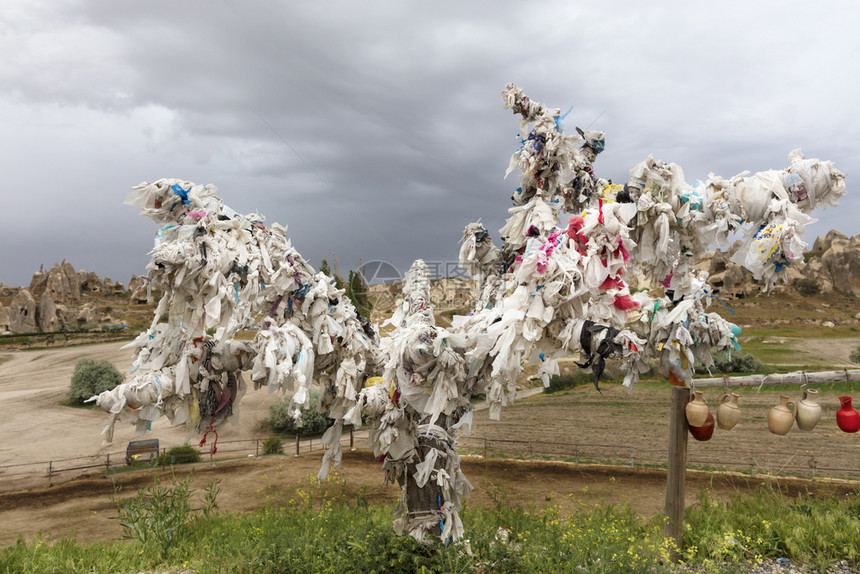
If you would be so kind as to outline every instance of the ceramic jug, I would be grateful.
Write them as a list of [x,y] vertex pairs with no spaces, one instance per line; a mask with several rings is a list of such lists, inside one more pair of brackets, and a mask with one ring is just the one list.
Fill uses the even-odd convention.
[[802,399],[796,403],[796,409],[795,418],[799,429],[806,431],[810,431],[817,425],[821,418],[822,414],[821,406],[817,403],[818,390],[814,389],[804,389]]
[[702,391],[694,391],[694,398],[686,406],[686,416],[689,427],[700,427],[704,425],[709,413],[708,405],[704,401]]
[[790,404],[796,412],[796,407],[794,402],[790,401],[788,396],[780,395],[780,403],[769,410],[767,415],[768,427],[771,433],[779,435],[783,435],[787,434],[793,424],[795,416],[791,409],[787,408]]
[[735,393],[727,393],[721,397],[721,403],[717,409],[717,425],[724,430],[729,430],[733,428],[740,419],[740,410],[738,404],[739,395]]
[[715,421],[713,414],[708,412],[705,423],[701,426],[688,426],[689,430],[694,439],[701,441],[707,441],[711,439],[714,431]]
[[854,433],[860,430],[860,415],[857,410],[852,407],[852,397],[848,396],[840,396],[839,398],[842,406],[837,410],[836,414],[837,424],[841,430],[847,433]]

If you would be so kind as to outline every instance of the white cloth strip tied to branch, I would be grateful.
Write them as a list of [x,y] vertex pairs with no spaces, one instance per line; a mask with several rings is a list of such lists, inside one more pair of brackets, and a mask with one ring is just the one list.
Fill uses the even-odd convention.
[[[607,357],[622,357],[628,371],[624,383],[631,387],[650,360],[659,358],[662,366],[682,381],[690,380],[694,362],[712,365],[711,350],[738,349],[738,328],[715,313],[706,313],[712,294],[706,275],[693,269],[697,259],[712,242],[726,242],[730,233],[745,226],[750,230],[745,246],[735,259],[769,282],[773,280],[784,266],[803,257],[800,236],[814,206],[834,205],[844,192],[843,176],[831,163],[804,159],[799,150],[791,152],[789,169],[724,179],[711,175],[706,182],[688,186],[680,167],[650,158],[631,169],[631,179],[622,187],[597,177],[591,166],[604,145],[603,133],[578,131],[585,143],[576,151],[563,133],[563,115],[530,100],[520,89],[510,83],[502,93],[505,107],[521,115],[521,145],[513,155],[508,171],[521,169],[520,185],[514,192],[512,214],[501,231],[505,245],[494,251],[488,244],[488,235],[479,224],[470,224],[464,232],[460,264],[472,274],[480,272],[498,277],[494,282],[480,276],[484,289],[472,316],[454,320],[455,329],[467,335],[472,345],[467,354],[470,378],[486,385],[492,418],[497,418],[504,400],[511,397],[524,359],[539,364],[539,374],[545,383],[554,372],[558,349],[579,353],[582,364],[595,370],[595,385]],[[666,297],[655,297],[646,292],[631,294],[625,282],[629,268],[640,269],[666,288]],[[557,220],[562,209],[574,213],[564,230]]]
[[[325,384],[321,408],[327,409],[340,429],[340,418],[354,406],[367,369],[375,363],[376,334],[329,277],[315,271],[290,244],[284,227],[276,223],[266,227],[258,214],[241,215],[223,204],[214,185],[203,186],[175,178],[137,185],[125,200],[160,225],[147,269],[150,285],[162,292],[150,329],[135,340],[134,380],[92,399],[113,414],[103,436],[110,441],[115,420],[134,422],[140,432],[161,414],[167,414],[173,423],[197,422],[199,430],[211,430],[238,412],[238,401],[246,387],[241,371],[249,369],[256,389],[265,385],[270,392],[294,391],[290,405],[291,414],[298,422],[308,403],[308,387],[316,380]],[[235,336],[243,329],[257,329],[253,341],[236,341]],[[336,450],[325,463],[340,464]],[[165,314],[168,323],[159,323]]]

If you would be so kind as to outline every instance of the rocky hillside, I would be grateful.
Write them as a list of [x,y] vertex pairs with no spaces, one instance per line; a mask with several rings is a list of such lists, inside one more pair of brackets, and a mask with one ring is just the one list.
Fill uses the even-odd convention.
[[[796,291],[803,295],[825,294],[837,291],[849,294],[860,295],[860,234],[850,238],[836,230],[832,230],[825,236],[816,238],[811,251],[804,253],[806,261],[803,265],[785,267],[783,281],[774,288],[775,292]],[[710,282],[718,296],[725,298],[743,298],[761,291],[762,285],[755,281],[751,273],[739,265],[731,261],[732,256],[741,243],[737,242],[726,252],[708,252],[697,267],[709,271]]]
[[69,262],[55,263],[48,272],[42,268],[34,274],[28,287],[10,287],[0,282],[0,333],[24,334],[41,332],[45,333],[99,328],[113,324],[124,319],[114,317],[110,313],[115,307],[119,310],[128,304],[145,304],[147,300],[146,293],[146,284],[143,279],[132,276],[128,290],[123,284],[84,270],[76,271]]
[[[144,328],[151,320],[152,307],[147,304],[146,281],[133,275],[127,288],[121,283],[81,270],[76,271],[70,263],[65,261],[60,264],[55,263],[48,271],[41,269],[35,273],[28,287],[9,287],[0,282],[0,333],[43,333],[98,328],[127,321],[135,328]],[[775,287],[774,294],[814,296],[833,294],[855,297],[860,294],[860,234],[850,238],[834,229],[825,236],[816,239],[811,250],[805,253],[806,264],[784,268],[784,281]],[[751,298],[761,292],[763,286],[752,278],[752,274],[730,260],[741,243],[737,242],[727,252],[707,252],[697,267],[709,272],[711,283],[717,295],[724,300]],[[431,296],[440,323],[444,325],[454,312],[462,313],[470,310],[476,286],[475,282],[465,277],[433,280]],[[369,286],[369,297],[374,309],[372,321],[380,323],[390,315],[401,296],[399,283]],[[632,287],[647,287],[643,282],[632,281]],[[806,306],[815,305],[813,299],[805,299]]]

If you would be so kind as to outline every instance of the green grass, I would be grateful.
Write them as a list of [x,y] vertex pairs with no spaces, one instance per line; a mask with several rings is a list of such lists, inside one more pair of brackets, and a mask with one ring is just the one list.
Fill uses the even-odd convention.
[[742,330],[741,337],[742,343],[749,338],[762,337],[777,337],[801,339],[812,338],[817,339],[846,338],[857,337],[860,332],[857,327],[851,326],[826,327],[815,325],[809,325],[800,327],[775,327],[771,328],[753,327],[749,327]]
[[736,496],[724,504],[713,501],[706,491],[702,491],[697,504],[686,511],[685,558],[692,562],[753,559],[763,557],[786,557],[794,561],[814,565],[822,571],[832,562],[843,559],[856,563],[860,560],[860,498],[857,494],[843,499],[828,497],[816,499],[806,495],[789,496],[772,487],[764,486],[754,495]]
[[[28,543],[23,540],[0,551],[0,572],[122,572],[190,569],[196,573],[224,572],[243,573],[458,572],[663,572],[673,546],[663,538],[663,518],[638,516],[625,506],[580,502],[576,510],[567,514],[555,503],[540,511],[509,502],[502,486],[489,490],[490,507],[465,507],[461,514],[465,527],[464,542],[421,546],[407,536],[397,536],[391,527],[392,504],[368,505],[361,491],[353,500],[344,494],[342,479],[335,476],[333,482],[317,486],[314,480],[302,485],[276,503],[250,514],[217,514],[217,490],[207,489],[203,502],[210,512],[195,512],[186,483],[146,487],[136,497],[118,504],[129,539],[83,545],[70,538],[49,544],[40,538]],[[737,572],[740,563],[780,557],[822,568],[839,559],[860,561],[860,497],[790,496],[769,485],[751,494],[738,495],[726,502],[715,502],[706,492],[687,511],[682,559],[709,572]],[[185,509],[182,521],[165,531],[160,517],[177,506]],[[500,526],[507,530],[508,542],[499,540]]]

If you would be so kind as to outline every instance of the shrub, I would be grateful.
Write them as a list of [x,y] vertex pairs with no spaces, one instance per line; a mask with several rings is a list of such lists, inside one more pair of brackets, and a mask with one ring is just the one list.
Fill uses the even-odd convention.
[[290,395],[269,406],[269,415],[267,421],[273,430],[278,433],[301,434],[307,435],[321,433],[333,422],[322,413],[317,410],[321,399],[321,391],[312,388],[309,392],[309,408],[303,409],[301,417],[302,427],[296,425],[289,410]]
[[853,350],[850,354],[849,358],[851,362],[856,363],[860,363],[860,346],[859,346]]
[[276,437],[270,437],[263,442],[263,454],[266,455],[283,454],[283,442],[280,438]]
[[805,297],[819,294],[821,289],[819,283],[813,279],[798,279],[794,285],[800,294]]
[[[721,352],[713,355],[714,363],[714,369],[724,374],[731,373],[751,373],[759,371],[763,366],[761,361],[753,355],[740,352]],[[707,368],[698,364],[695,368],[696,373],[701,374],[708,374]]]
[[114,388],[125,379],[112,363],[106,360],[96,360],[84,358],[77,362],[73,373],[68,394],[70,402],[77,405],[82,405],[87,399],[100,393]]
[[190,475],[183,479],[176,480],[169,486],[162,485],[156,475],[153,485],[139,489],[136,497],[128,499],[119,499],[117,487],[111,500],[116,506],[119,521],[123,531],[123,537],[133,539],[145,547],[147,551],[165,556],[173,545],[181,541],[188,531],[190,521],[195,511],[200,510],[208,517],[217,507],[217,496],[220,491],[216,481],[206,486],[202,507],[198,509],[191,506]]
[[157,458],[156,464],[160,466],[191,463],[199,462],[201,459],[199,450],[191,445],[185,444],[185,445],[174,447],[168,450]]
[[572,388],[585,384],[593,384],[593,374],[578,370],[571,374],[567,374],[551,377],[549,386],[544,388],[544,393],[553,393]]

